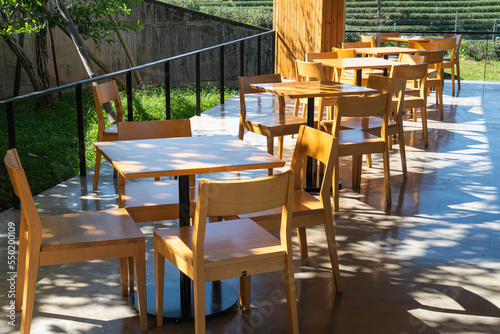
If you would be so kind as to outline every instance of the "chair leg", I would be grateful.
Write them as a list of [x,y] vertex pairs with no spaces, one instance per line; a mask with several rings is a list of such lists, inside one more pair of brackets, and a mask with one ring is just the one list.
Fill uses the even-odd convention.
[[335,234],[333,223],[333,219],[328,219],[325,224],[325,231],[329,253],[336,289],[338,293],[342,293],[342,288],[338,263],[338,259],[336,243]]
[[[135,249],[135,253],[133,258],[133,262],[135,269],[136,276],[137,294],[138,301],[141,332],[146,332],[148,329],[147,317],[146,282],[145,254],[145,242],[140,243],[136,244]],[[133,291],[133,283],[132,286]]]
[[391,187],[390,176],[390,166],[389,151],[386,146],[383,158],[384,169],[384,173],[386,196],[386,201],[388,206],[393,204],[392,203]]
[[422,125],[423,129],[424,141],[425,147],[428,147],[428,133],[427,120],[427,116],[425,102],[424,105],[419,109],[421,109],[421,113]]
[[24,288],[22,308],[21,333],[26,334],[30,333],[34,304],[36,284],[38,268],[39,258],[39,249],[40,245],[36,246],[32,245],[33,247],[28,250],[27,255],[25,272],[24,279]]
[[417,110],[416,108],[412,108],[413,120],[415,122],[417,122]]
[[308,254],[307,241],[306,228],[304,227],[299,227],[298,229],[297,227],[297,232],[300,250],[301,250],[301,261],[303,265],[308,265],[309,261],[308,260]]
[[[16,281],[15,304],[15,312],[21,311],[23,305],[22,305],[24,293],[24,280],[26,272],[26,257],[27,243],[25,231],[23,223],[21,223],[19,235],[19,246],[18,255],[17,274]],[[23,216],[20,220],[23,221]]]
[[[194,288],[194,314],[195,330],[195,334],[204,334],[206,329],[205,318],[205,284],[204,279],[200,279],[200,276],[197,276],[193,282]],[[203,274],[201,278],[204,278]]]
[[334,213],[339,211],[339,162],[338,156],[335,160],[333,168],[332,187],[333,209]]
[[436,101],[440,100],[439,101],[440,118],[442,121],[444,117],[443,112],[443,98],[442,87],[436,87]]
[[293,268],[293,264],[291,254],[287,254],[286,257],[287,261],[286,266],[284,273],[287,302],[288,315],[289,321],[290,333],[298,333],[298,322],[297,305],[296,296],[294,275]]
[[[265,137],[267,137],[267,151],[270,155],[274,155],[274,137],[273,137],[269,134]],[[268,170],[268,176],[273,175],[273,170],[274,169],[270,168]]]
[[278,153],[277,155],[279,159],[281,159],[283,158],[284,144],[284,136],[279,136],[278,139]]
[[455,84],[454,86],[455,79],[454,68],[454,64],[452,61],[451,72],[452,88],[452,95],[455,96]]
[[159,253],[158,248],[159,250],[157,238],[155,236],[154,241],[154,250],[155,272],[155,279],[156,311],[156,322],[158,327],[161,327],[163,324],[163,307],[164,285],[165,259],[164,256]]
[[406,153],[404,134],[403,127],[401,124],[398,129],[398,140],[402,166],[403,176],[406,180],[407,176],[407,172]]
[[367,167],[372,168],[372,158],[371,154],[366,154],[366,161]]
[[360,187],[361,179],[362,160],[362,156],[356,155],[354,155],[352,161],[352,186],[355,187]]
[[119,267],[120,271],[121,283],[122,295],[124,296],[128,295],[128,263],[127,258],[119,258]]
[[459,90],[461,89],[461,85],[460,70],[460,62],[458,60],[455,62],[456,68],[456,72],[458,88]]
[[243,309],[248,310],[250,309],[251,291],[251,276],[242,276],[244,277],[240,277],[240,305]]
[[134,259],[130,257],[128,259],[128,273],[129,289],[129,293],[132,294],[134,293]]
[[93,190],[94,192],[97,191],[98,182],[100,167],[101,159],[101,155],[100,151],[97,150],[96,152],[95,167],[94,173]]

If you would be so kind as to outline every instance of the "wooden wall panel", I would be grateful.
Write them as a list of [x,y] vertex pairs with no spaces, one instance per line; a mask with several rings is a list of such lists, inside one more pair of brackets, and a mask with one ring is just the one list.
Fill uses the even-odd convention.
[[275,71],[287,79],[295,79],[294,66],[294,59],[304,60],[304,56],[306,52],[317,52],[330,51],[333,46],[340,46],[343,40],[344,34],[345,0],[274,0],[274,29],[277,33],[276,40],[276,52]]

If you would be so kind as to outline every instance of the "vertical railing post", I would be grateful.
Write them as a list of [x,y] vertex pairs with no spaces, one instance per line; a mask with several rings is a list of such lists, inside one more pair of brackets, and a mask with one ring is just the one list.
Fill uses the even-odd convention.
[[244,70],[244,59],[245,61],[244,52],[244,41],[241,41],[240,44],[240,76],[244,76],[245,75]]
[[275,31],[272,35],[272,42],[271,40],[272,46],[272,58],[271,58],[273,62],[273,70],[272,72],[273,74],[276,73],[276,53],[275,55],[276,49],[275,51],[276,45],[276,36],[277,32]]
[[164,82],[165,90],[165,98],[166,118],[167,120],[171,119],[171,89],[170,84],[171,86],[170,77],[170,62],[168,61],[164,64],[165,84]]
[[261,36],[258,36],[257,41],[257,75],[261,75],[261,44],[262,46],[261,40]]
[[196,115],[199,116],[201,115],[201,66],[200,53],[196,53]]
[[225,103],[225,49],[224,45],[222,45],[219,50],[220,50],[220,99],[220,103],[223,104]]
[[80,170],[80,176],[85,178],[86,174],[85,148],[85,138],[84,123],[83,106],[83,102],[82,85],[80,84],[76,86],[76,94],[77,116],[77,130],[79,158]]
[[129,121],[133,121],[133,101],[132,82],[132,73],[130,70],[126,75],[127,95],[127,120]]

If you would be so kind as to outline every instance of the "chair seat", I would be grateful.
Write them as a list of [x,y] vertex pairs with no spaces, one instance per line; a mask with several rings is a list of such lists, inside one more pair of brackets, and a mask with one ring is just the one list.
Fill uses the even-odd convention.
[[[135,222],[153,221],[175,219],[179,219],[179,190],[178,181],[150,181],[128,182],[120,188],[121,200],[121,206],[127,210]],[[197,192],[197,188],[194,183],[190,186],[191,216],[193,215],[195,207]]]
[[[207,224],[206,228],[204,246],[204,255],[205,263],[225,261],[230,261],[235,258],[239,263],[243,258],[248,257],[250,261],[256,261],[268,258],[285,256],[285,252],[281,245],[280,240],[258,225],[253,221],[249,219],[232,220]],[[170,250],[189,264],[193,264],[192,242],[193,230],[193,226],[188,226],[184,227],[172,228],[157,230],[153,233],[162,239],[160,242],[167,244]]]
[[248,118],[243,122],[244,129],[258,133],[264,135],[271,132],[275,136],[279,136],[290,135],[298,133],[298,131],[301,125],[306,125],[307,123],[306,118],[297,117],[292,115],[288,115],[272,114],[273,115],[260,116],[256,117]]
[[40,217],[43,226],[42,239],[42,251],[80,249],[83,247],[91,247],[106,246],[145,241],[145,237],[137,225],[125,209],[109,209],[111,210],[93,211],[88,211],[56,216]]
[[105,128],[104,132],[107,133],[112,134],[110,133],[115,133],[117,134],[118,132],[117,125],[116,123],[110,126]]
[[[378,117],[370,117],[367,124],[363,124],[363,126],[358,122],[355,124],[351,124],[346,122],[345,126],[351,129],[361,130],[366,131],[372,134],[376,133],[380,133],[380,128],[381,130],[383,120]],[[397,134],[399,125],[395,120],[389,120],[387,126],[388,134]]]

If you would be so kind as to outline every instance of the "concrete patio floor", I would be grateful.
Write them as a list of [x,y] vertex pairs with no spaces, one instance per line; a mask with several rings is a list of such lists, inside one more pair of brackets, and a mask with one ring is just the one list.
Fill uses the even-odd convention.
[[[421,121],[412,122],[406,112],[405,135],[407,145],[408,179],[403,179],[397,143],[391,153],[392,206],[386,207],[381,156],[374,156],[374,168],[363,167],[361,188],[351,188],[351,159],[347,157],[341,159],[341,211],[337,214],[335,224],[343,293],[336,294],[322,226],[308,229],[310,266],[301,266],[296,238],[294,252],[299,324],[301,333],[384,333],[500,333],[500,124],[500,82],[462,82],[462,87],[455,97],[451,96],[451,84],[446,80],[444,90],[444,120],[440,120],[433,93],[429,98],[429,148],[423,146]],[[117,259],[40,267],[31,333],[140,333],[139,319],[129,297],[121,297]],[[251,311],[242,311],[237,304],[224,313],[207,317],[207,333],[289,333],[284,286],[280,272],[253,276]],[[77,176],[35,197],[40,216],[117,207],[117,181],[112,176],[110,165],[104,162],[100,175],[99,192],[92,193],[93,170],[84,178]],[[192,119],[193,135],[231,134],[236,136],[239,113],[239,99],[235,97]],[[7,259],[7,223],[19,221],[20,211],[10,209],[0,214],[0,305],[2,312],[0,333],[19,332],[21,313],[15,313],[15,328],[8,324],[9,289]],[[154,282],[152,230],[178,225],[175,220],[139,224],[146,236],[147,282]],[[164,326],[157,329],[154,316],[148,315],[149,333],[194,333],[192,320],[177,322],[167,318]],[[199,176],[227,179],[268,175],[266,170]],[[265,150],[265,137],[247,133],[245,140]],[[285,159],[289,164],[295,140],[287,137]],[[270,99],[253,99],[253,111],[257,113]],[[167,262],[167,277],[178,277],[178,272]],[[231,279],[224,282],[238,290],[238,279]]]

